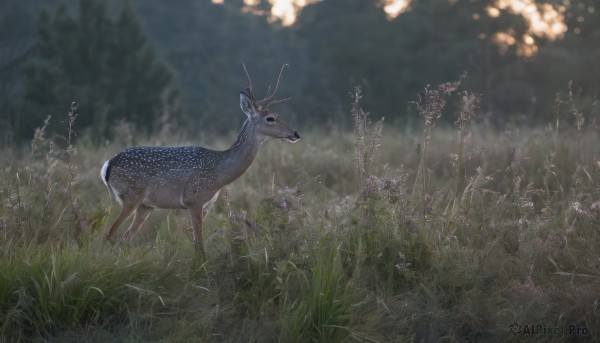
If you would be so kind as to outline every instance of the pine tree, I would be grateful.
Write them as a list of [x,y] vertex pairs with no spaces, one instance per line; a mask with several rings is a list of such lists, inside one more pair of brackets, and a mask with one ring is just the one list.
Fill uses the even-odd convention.
[[173,87],[173,74],[165,63],[157,59],[153,50],[149,44],[131,6],[128,2],[116,17],[111,16],[105,1],[91,0],[80,0],[77,15],[72,15],[66,6],[61,5],[53,16],[45,10],[39,15],[37,53],[27,63],[24,72],[24,92],[21,118],[15,118],[17,134],[24,138],[29,137],[34,127],[38,126],[47,115],[60,116],[72,101],[79,102],[81,115],[78,121],[79,128],[92,127],[95,134],[107,134],[111,125],[120,120],[132,121],[138,129],[151,130],[163,106],[175,101],[177,94]]

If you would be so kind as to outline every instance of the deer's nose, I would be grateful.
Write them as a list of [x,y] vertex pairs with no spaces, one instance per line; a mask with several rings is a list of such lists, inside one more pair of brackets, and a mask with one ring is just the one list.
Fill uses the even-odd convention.
[[300,136],[297,131],[294,131],[294,136],[296,139],[300,139]]

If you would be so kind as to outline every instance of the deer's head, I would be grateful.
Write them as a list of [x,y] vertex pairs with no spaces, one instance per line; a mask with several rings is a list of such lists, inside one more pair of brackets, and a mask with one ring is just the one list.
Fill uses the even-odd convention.
[[282,120],[276,112],[271,111],[269,107],[273,105],[282,103],[290,100],[290,97],[282,99],[275,99],[275,95],[279,87],[283,74],[284,69],[289,65],[285,64],[281,68],[276,85],[272,93],[267,92],[265,98],[261,100],[257,100],[254,94],[250,77],[248,72],[244,64],[242,64],[248,81],[248,86],[245,91],[240,93],[240,106],[242,110],[248,117],[251,125],[256,126],[256,132],[264,139],[272,138],[276,139],[285,140],[293,144],[300,139],[298,132]]

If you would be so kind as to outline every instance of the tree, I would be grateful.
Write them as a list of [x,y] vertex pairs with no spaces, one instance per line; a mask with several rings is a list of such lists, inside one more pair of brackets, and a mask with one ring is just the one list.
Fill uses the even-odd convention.
[[[598,62],[600,58],[600,48],[598,44],[600,40],[600,7],[597,0],[581,0],[570,2],[566,8],[564,15],[566,24],[568,29],[562,38],[549,42],[545,46],[541,47],[539,53],[523,64],[523,78],[529,83],[536,85],[536,97],[543,99],[553,99],[558,92],[563,101],[567,100],[568,84],[572,80],[572,89],[578,109],[587,114],[597,117],[600,112],[597,99],[600,92],[600,68]],[[539,101],[537,111],[546,121],[555,117],[556,113],[556,102],[551,101]],[[570,111],[570,106],[562,106],[557,107],[564,111]]]
[[[506,95],[504,89],[515,89],[515,83],[506,68],[520,60],[515,46],[509,46],[501,53],[493,37],[500,32],[512,32],[519,40],[529,27],[523,17],[504,10],[497,17],[489,15],[488,8],[496,2],[492,0],[458,0],[448,1],[426,0],[412,0],[408,9],[393,19],[387,19],[380,0],[324,0],[308,6],[303,10],[298,20],[297,33],[309,45],[309,52],[331,75],[331,89],[337,90],[335,95],[348,110],[347,92],[360,83],[364,90],[364,106],[379,115],[393,119],[405,119],[410,109],[410,102],[416,99],[416,94],[429,84],[433,85],[456,80],[465,72],[469,75],[463,84],[468,89],[485,94],[486,105],[498,117],[519,111],[529,105],[528,99],[516,106],[511,107],[522,94],[517,92]],[[505,107],[499,108],[498,102]]]
[[27,3],[16,0],[6,0],[0,4],[0,138],[0,146],[9,143],[13,143],[13,134],[10,119],[15,109],[13,100],[18,94],[22,88],[20,74],[19,72],[23,62],[31,52],[35,43],[35,36],[33,28],[30,24],[34,20],[35,16],[31,7],[35,7],[35,4]]
[[[209,1],[179,0],[176,6],[163,0],[143,0],[135,3],[149,35],[160,49],[161,54],[178,73],[178,82],[184,90],[183,101],[191,118],[188,127],[194,129],[228,131],[238,126],[236,122],[241,119],[238,104],[238,92],[247,87],[241,63],[245,62],[255,84],[257,96],[261,96],[285,62],[292,67],[286,72],[281,91],[282,95],[294,95],[294,100],[279,107],[293,123],[298,123],[297,119],[305,119],[310,106],[315,103],[310,97],[315,93],[315,89],[305,90],[313,81],[306,76],[311,67],[306,60],[302,45],[292,38],[289,31],[276,23],[270,24],[265,17],[241,11],[242,0],[226,1],[220,6]],[[291,117],[294,109],[303,115],[298,118]]]
[[39,39],[36,48],[36,54],[28,61],[24,70],[24,92],[20,115],[13,120],[17,134],[24,138],[30,136],[34,127],[39,126],[47,115],[60,115],[72,101],[78,101],[81,114],[77,122],[80,127],[92,127],[97,134],[105,134],[111,125],[122,119],[134,122],[141,130],[151,130],[162,109],[166,106],[174,104],[177,94],[173,87],[173,74],[164,62],[157,60],[152,47],[148,44],[131,6],[127,3],[115,19],[110,15],[105,1],[79,0],[78,16],[72,16],[65,5],[61,5],[53,16],[43,9],[38,18]]
[[364,90],[364,105],[379,115],[388,115],[392,109],[390,102],[395,96],[389,96],[394,84],[388,77],[393,72],[395,65],[390,59],[392,46],[391,41],[392,33],[388,31],[389,24],[377,0],[324,0],[310,5],[303,9],[295,26],[296,34],[301,40],[306,42],[306,50],[316,67],[325,72],[313,79],[321,83],[328,82],[320,87],[330,99],[322,99],[322,103],[327,103],[334,107],[327,108],[326,113],[335,113],[335,106],[343,109],[346,114],[349,109],[350,98],[348,94],[357,85],[362,85]]

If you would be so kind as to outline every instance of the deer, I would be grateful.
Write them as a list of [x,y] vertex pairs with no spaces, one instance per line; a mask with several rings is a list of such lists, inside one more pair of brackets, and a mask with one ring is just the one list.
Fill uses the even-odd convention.
[[287,63],[282,66],[275,86],[272,92],[268,91],[262,100],[257,100],[254,93],[250,76],[244,63],[242,65],[248,84],[245,90],[240,92],[240,108],[247,117],[235,141],[228,150],[219,151],[199,146],[180,146],[162,147],[136,146],[127,148],[106,161],[101,168],[101,177],[109,192],[121,206],[120,213],[108,231],[106,238],[112,246],[115,242],[115,236],[120,226],[134,213],[133,220],[123,236],[122,241],[130,242],[154,209],[187,209],[191,221],[193,233],[193,243],[197,254],[204,257],[205,253],[202,238],[202,225],[207,209],[217,200],[220,190],[243,175],[253,162],[263,142],[269,139],[275,139],[295,143],[301,138],[298,132],[281,119],[277,113],[270,110],[270,106],[290,101],[291,97],[275,100]]

